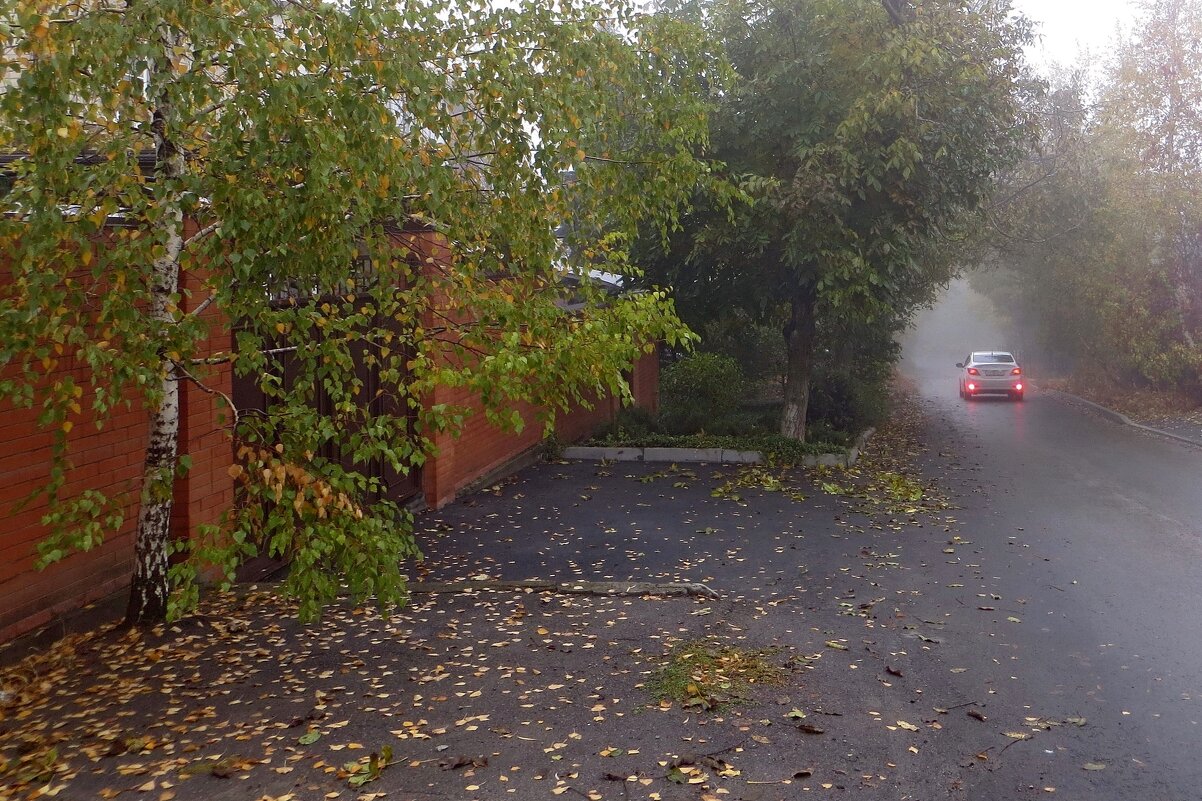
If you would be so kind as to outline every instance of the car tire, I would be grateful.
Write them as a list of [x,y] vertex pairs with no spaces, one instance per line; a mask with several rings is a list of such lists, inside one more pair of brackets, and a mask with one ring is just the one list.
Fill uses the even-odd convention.
[[1011,397],[1014,401],[1018,402],[1022,402],[1024,399],[1024,392],[1020,391],[1020,392],[1011,393]]

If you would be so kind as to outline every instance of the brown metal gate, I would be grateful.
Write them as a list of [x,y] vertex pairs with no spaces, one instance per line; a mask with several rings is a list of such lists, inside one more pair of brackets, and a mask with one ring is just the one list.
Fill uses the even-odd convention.
[[[320,456],[341,463],[344,469],[353,470],[380,481],[383,489],[370,500],[388,500],[402,504],[416,497],[421,491],[421,469],[414,465],[407,474],[396,470],[381,457],[365,463],[355,463],[349,454],[343,452],[338,442],[330,442],[322,446]],[[354,353],[356,375],[363,383],[363,397],[368,399],[367,415],[372,417],[384,414],[398,414],[397,401],[389,392],[381,393],[380,364],[367,362],[365,345],[358,345]],[[233,402],[239,411],[256,410],[266,413],[270,411],[271,399],[260,389],[258,377],[252,376],[239,377],[235,375],[233,382]],[[291,391],[298,377],[296,353],[289,349],[282,349],[269,356],[270,371],[279,377],[284,391]],[[332,416],[333,405],[327,393],[319,386],[315,392],[313,403],[315,410],[323,416]],[[408,419],[410,432],[415,424],[416,412],[406,407],[403,412]]]

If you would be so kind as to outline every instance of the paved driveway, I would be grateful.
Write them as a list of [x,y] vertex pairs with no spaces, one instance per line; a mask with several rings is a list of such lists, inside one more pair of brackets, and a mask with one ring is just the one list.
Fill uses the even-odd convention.
[[[17,765],[4,776],[14,798],[46,786],[63,798],[249,799],[518,799],[553,798],[684,800],[834,798],[885,800],[1048,798],[1191,801],[1202,782],[1195,753],[1198,699],[1192,584],[1188,522],[1169,504],[1159,518],[1133,495],[1115,494],[1074,456],[1032,465],[1033,451],[993,448],[988,421],[1002,414],[1038,414],[1043,404],[974,406],[976,417],[958,418],[962,408],[935,395],[903,406],[896,422],[871,444],[868,461],[851,474],[633,464],[544,464],[418,521],[427,560],[416,573],[422,581],[473,580],[481,589],[453,594],[415,594],[413,605],[387,622],[370,609],[339,608],[310,628],[294,623],[286,606],[259,592],[212,601],[199,617],[137,641],[106,632],[66,641],[50,655],[2,674],[19,696],[0,716],[0,751]],[[700,639],[767,653],[783,683],[752,688],[744,705],[708,712],[657,703],[645,685],[674,648]],[[610,597],[488,590],[487,581],[520,579],[706,582],[719,599]],[[1069,415],[1052,420],[1066,435],[1095,424]],[[379,777],[354,788],[375,754]],[[1116,466],[1136,471],[1135,456]]]
[[[955,708],[967,699],[913,678],[917,664],[938,659],[942,623],[912,614],[912,569],[943,546],[948,512],[859,515],[850,478],[703,466],[544,464],[419,522],[427,561],[420,570],[423,580],[552,578],[706,582],[720,599],[609,597],[491,591],[415,596],[413,606],[386,622],[369,609],[337,609],[312,628],[293,623],[285,606],[263,594],[216,600],[199,617],[137,643],[110,632],[66,641],[51,655],[5,675],[21,691],[19,708],[4,711],[0,740],[29,780],[39,758],[48,769],[25,787],[47,786],[72,799],[124,795],[169,799],[321,798],[486,799],[582,796],[593,799],[779,799],[846,792],[859,799],[962,798],[962,774],[978,744],[960,746],[958,731],[984,733],[983,724]],[[746,704],[711,713],[656,703],[644,684],[672,647],[700,639],[767,652],[784,683],[752,689]],[[353,789],[350,778],[386,746],[393,752],[378,779]],[[677,762],[690,770],[683,785],[666,779]],[[895,438],[894,451],[915,449]]]

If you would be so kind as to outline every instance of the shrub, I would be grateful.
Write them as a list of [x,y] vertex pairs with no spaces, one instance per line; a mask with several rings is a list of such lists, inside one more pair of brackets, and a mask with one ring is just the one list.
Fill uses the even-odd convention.
[[818,364],[812,379],[808,413],[809,436],[821,438],[835,431],[843,432],[860,431],[870,426],[878,425],[888,415],[888,381],[892,371],[890,364],[881,363],[873,366],[879,368],[879,372]]
[[667,430],[674,433],[691,433],[705,430],[714,421],[736,412],[745,384],[745,377],[737,362],[731,357],[713,353],[695,353],[683,359],[665,370],[661,382],[662,423]]
[[619,439],[628,438],[636,438],[660,432],[661,428],[659,418],[651,411],[642,407],[623,407],[618,413],[614,422],[607,433]]
[[723,354],[735,359],[749,379],[760,382],[768,381],[779,382],[785,368],[786,348],[782,328],[784,320],[774,318],[769,322],[760,322],[738,310],[733,310],[717,319],[708,321],[701,330],[702,340],[701,348],[705,351]]

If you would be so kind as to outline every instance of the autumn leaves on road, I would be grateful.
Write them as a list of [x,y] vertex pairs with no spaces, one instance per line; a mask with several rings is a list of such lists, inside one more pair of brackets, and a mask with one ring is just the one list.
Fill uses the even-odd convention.
[[[416,593],[405,611],[387,620],[370,608],[337,607],[315,625],[303,626],[265,586],[207,599],[199,615],[166,628],[122,633],[109,628],[70,638],[5,670],[0,745],[6,794],[14,798],[267,799],[532,798],[566,794],[593,799],[773,799],[854,789],[856,798],[894,798],[899,787],[936,781],[952,793],[965,763],[989,764],[1013,744],[1067,726],[1086,726],[1084,718],[994,719],[987,690],[966,699],[946,683],[926,683],[953,621],[924,616],[912,576],[925,561],[966,557],[974,538],[959,531],[948,500],[914,466],[927,455],[913,436],[918,411],[903,402],[894,421],[856,470],[805,473],[788,469],[559,463],[540,466],[419,523],[426,557],[420,583],[458,582],[454,592]],[[573,594],[554,590],[584,580],[641,587],[672,582],[704,583],[719,597]],[[1012,601],[985,597],[972,614],[1000,614]],[[996,729],[990,746],[960,747],[960,738]],[[967,668],[946,664],[941,675],[963,683]]]

